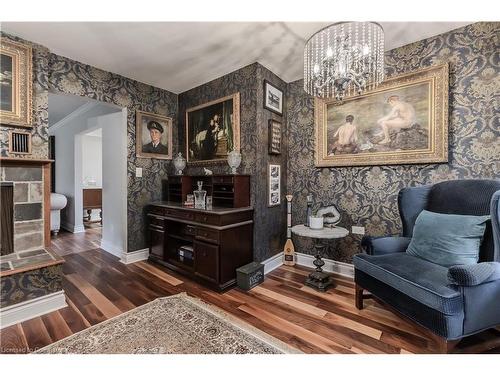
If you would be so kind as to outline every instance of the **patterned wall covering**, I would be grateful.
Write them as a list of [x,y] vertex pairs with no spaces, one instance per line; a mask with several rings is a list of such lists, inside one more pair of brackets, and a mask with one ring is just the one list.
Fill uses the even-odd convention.
[[[81,96],[127,108],[128,116],[128,252],[146,248],[144,216],[144,207],[148,202],[161,199],[161,180],[165,178],[172,167],[170,161],[162,161],[135,157],[135,109],[166,115],[173,118],[173,144],[177,145],[177,95],[165,90],[161,89],[60,56],[50,53],[48,48],[2,33],[2,35],[33,46],[34,92],[33,149],[33,155],[26,157],[39,158],[48,158],[48,92]],[[2,156],[7,156],[8,142],[8,127],[2,127],[0,141]],[[135,166],[143,168],[143,178],[137,180],[135,176]]]
[[62,290],[62,264],[46,267],[33,270],[1,277],[1,290],[0,307],[4,307],[16,304],[28,300],[47,295]]
[[[113,73],[107,72],[55,54],[50,54],[50,61],[49,85],[52,92],[77,95],[127,108],[128,158],[128,248],[129,252],[147,247],[145,235],[145,221],[144,208],[149,202],[161,199],[161,182],[167,175],[171,168],[172,162],[147,158],[135,158],[135,111],[139,110],[151,112],[171,117],[173,121],[173,132],[174,144],[176,144],[177,134],[176,118],[177,114],[177,95],[172,93]],[[135,167],[143,167],[143,178],[135,178]],[[174,154],[176,150],[174,146]]]
[[[499,114],[500,94],[500,23],[477,23],[437,36],[386,52],[385,56],[387,75],[394,75],[445,62],[450,63],[449,134],[449,164],[330,168],[314,168],[314,133],[313,100],[303,90],[301,80],[288,84],[289,167],[288,172],[288,186],[294,195],[293,216],[294,225],[305,221],[305,195],[312,192],[316,206],[336,203],[344,216],[340,225],[348,227],[358,224],[364,226],[368,235],[388,235],[401,233],[401,224],[397,208],[397,192],[404,187],[435,183],[444,180],[482,178],[498,178],[500,174],[500,118]],[[326,253],[327,258],[350,263],[353,255],[359,252],[360,236],[351,235],[331,247]],[[311,253],[311,243],[295,237],[296,251]]]
[[[258,187],[255,193],[255,200],[254,205],[256,212],[255,236],[258,240],[258,244],[255,248],[257,260],[262,261],[282,251],[286,238],[286,203],[285,196],[287,192],[287,171],[288,149],[286,119],[286,96],[283,103],[283,116],[278,115],[264,108],[264,79],[283,91],[285,97],[287,87],[286,83],[273,73],[258,63],[257,72],[258,89],[257,94],[257,118],[256,127],[258,135],[258,145],[256,161],[257,169],[254,177],[258,182]],[[268,207],[268,167],[269,163],[281,165],[281,206]],[[271,118],[282,123],[282,147],[280,155],[268,155],[268,122]]]
[[[281,237],[284,232],[282,220],[282,211],[284,206],[267,208],[267,165],[269,158],[267,151],[267,120],[271,117],[271,113],[263,108],[263,78],[267,79],[285,91],[286,87],[284,82],[260,64],[255,63],[245,67],[183,93],[179,94],[179,148],[185,156],[186,149],[185,142],[185,113],[188,108],[238,92],[240,93],[240,123],[242,163],[239,169],[239,173],[252,175],[251,180],[251,203],[255,208],[254,245],[254,259],[259,260],[267,259],[283,244],[275,245],[281,241]],[[216,173],[228,174],[229,170],[227,162],[207,166]],[[286,147],[281,155],[273,158],[273,162],[281,163],[283,174],[286,168]],[[186,172],[191,175],[203,174],[202,167],[187,167]],[[283,177],[282,191],[284,195],[286,179]],[[273,115],[278,120],[280,116]]]
[[0,126],[0,156],[5,156],[21,158],[37,158],[46,159],[48,155],[48,135],[47,131],[48,125],[48,71],[49,51],[46,47],[0,32],[1,36],[18,42],[26,44],[32,47],[33,61],[33,87],[32,98],[34,110],[32,120],[33,128],[31,129],[32,137],[32,155],[21,155],[17,154],[13,155],[8,155],[8,132],[13,127]]

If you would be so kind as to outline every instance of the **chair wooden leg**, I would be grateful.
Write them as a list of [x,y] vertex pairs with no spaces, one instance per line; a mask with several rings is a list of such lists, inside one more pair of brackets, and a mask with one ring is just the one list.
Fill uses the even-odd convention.
[[438,345],[438,353],[441,354],[448,354],[452,353],[455,348],[461,340],[460,339],[456,340],[447,340],[443,338],[439,338],[437,341]]
[[362,310],[363,308],[363,288],[361,287],[357,284],[355,284],[355,305],[358,310]]

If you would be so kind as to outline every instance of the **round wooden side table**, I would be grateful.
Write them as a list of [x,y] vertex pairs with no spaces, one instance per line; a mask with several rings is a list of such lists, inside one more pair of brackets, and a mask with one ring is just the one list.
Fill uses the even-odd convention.
[[296,225],[291,228],[291,232],[299,236],[312,238],[315,242],[314,246],[316,254],[313,263],[316,268],[308,277],[305,282],[305,285],[309,286],[323,292],[327,290],[333,283],[329,275],[322,271],[322,267],[326,264],[321,258],[325,245],[320,241],[331,240],[346,237],[350,232],[346,229],[338,226],[331,228],[324,227],[324,228],[316,230],[303,225]]

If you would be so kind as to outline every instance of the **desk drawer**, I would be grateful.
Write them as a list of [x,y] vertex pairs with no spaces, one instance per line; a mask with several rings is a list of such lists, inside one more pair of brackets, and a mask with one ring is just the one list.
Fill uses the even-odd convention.
[[216,225],[220,225],[220,216],[218,215],[213,215],[202,213],[196,213],[196,217],[195,218],[196,222],[203,224]]
[[165,209],[165,215],[168,216],[177,218],[185,220],[193,221],[195,218],[195,214],[192,212],[185,211],[172,209]]
[[162,216],[164,215],[165,208],[161,207],[154,206],[150,206],[149,211],[150,215],[151,214]]
[[160,228],[164,228],[164,220],[162,217],[153,215],[148,215],[150,225]]
[[219,243],[219,233],[218,231],[200,227],[196,227],[196,238],[197,240],[206,241],[214,243]]
[[196,233],[196,228],[194,226],[190,225],[184,225],[182,229],[182,233],[188,235],[192,235],[193,237]]

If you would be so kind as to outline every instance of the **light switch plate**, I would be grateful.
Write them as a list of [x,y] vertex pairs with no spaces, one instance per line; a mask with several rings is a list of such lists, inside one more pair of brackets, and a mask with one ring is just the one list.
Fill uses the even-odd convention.
[[352,226],[352,230],[351,230],[353,234],[355,234],[364,235],[365,233],[365,228],[361,226]]
[[142,168],[137,168],[136,166],[135,176],[138,178],[142,178],[142,172],[143,172]]

